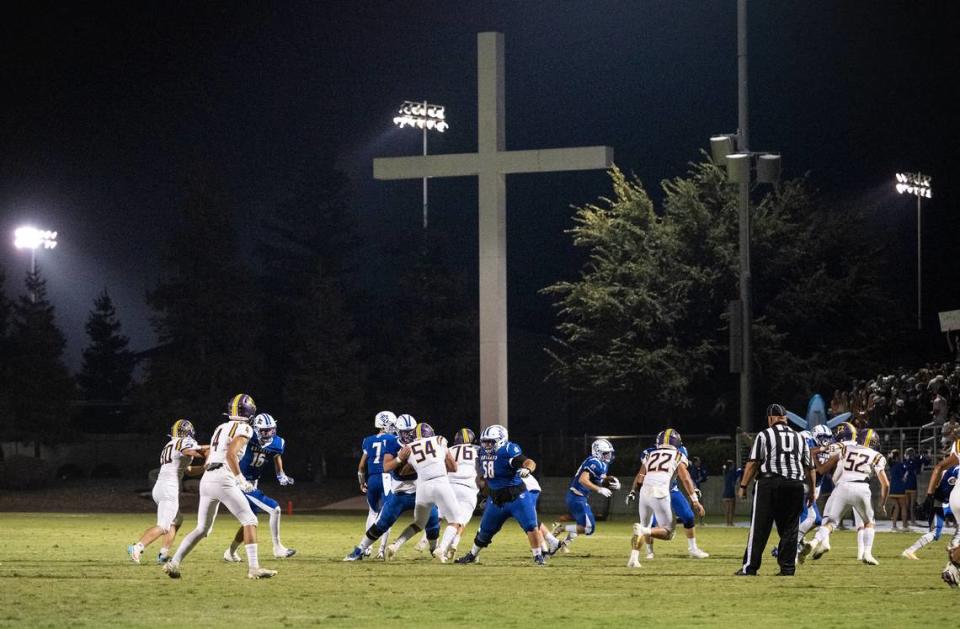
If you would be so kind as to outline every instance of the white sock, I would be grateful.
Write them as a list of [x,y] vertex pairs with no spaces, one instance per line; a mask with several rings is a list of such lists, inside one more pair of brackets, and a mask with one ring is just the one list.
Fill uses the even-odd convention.
[[281,511],[279,507],[271,511],[269,522],[271,534],[274,550],[277,551],[283,548],[283,547],[280,541],[280,521]]
[[142,552],[143,551],[145,547],[142,543],[138,541],[138,542],[134,544],[134,548]]
[[544,535],[544,540],[552,546],[556,546],[560,541],[548,530]]
[[379,552],[384,553],[389,540],[390,532],[393,529],[389,529],[381,536],[380,541]]
[[531,551],[532,555],[534,558],[539,557],[542,555],[542,551],[539,547],[537,548],[532,548]]
[[923,535],[912,545],[907,549],[910,552],[915,552],[919,550],[933,541],[934,541],[935,534],[932,530]]
[[475,557],[479,555],[481,551],[481,549],[478,545],[474,544],[473,545],[471,550],[471,554],[475,556]]
[[457,533],[451,543],[450,547],[454,549],[457,549],[460,541],[461,539],[461,533]]
[[874,540],[875,535],[875,531],[874,527],[868,527],[863,530],[864,554],[872,555],[872,548]]
[[639,557],[640,553],[639,550],[631,550],[630,556],[629,558],[631,562],[639,562]]
[[193,529],[183,540],[177,550],[173,558],[174,562],[178,563],[182,562],[186,555],[188,555],[204,536],[204,531],[201,529]]
[[255,542],[254,544],[246,544],[245,549],[248,561],[248,566],[250,570],[255,570],[259,568],[258,553],[258,546]]
[[865,549],[866,544],[865,543],[865,529],[858,529],[857,534],[858,558],[863,556]]
[[415,535],[420,531],[420,528],[415,525],[417,524],[411,524],[403,530],[394,542],[394,546],[398,548],[402,546],[406,541]]
[[365,534],[361,540],[359,544],[359,548],[364,551],[375,543],[376,540],[371,538]]
[[697,546],[696,539],[694,538],[688,538],[688,550],[693,551],[693,550],[697,550]]
[[653,553],[653,547],[652,543],[644,543],[646,551],[648,554]]
[[442,538],[439,545],[442,551],[446,551],[450,546],[457,534],[457,528],[449,524],[444,531]]
[[830,529],[826,526],[822,526],[817,529],[815,536],[815,540],[822,543],[828,539],[830,535]]

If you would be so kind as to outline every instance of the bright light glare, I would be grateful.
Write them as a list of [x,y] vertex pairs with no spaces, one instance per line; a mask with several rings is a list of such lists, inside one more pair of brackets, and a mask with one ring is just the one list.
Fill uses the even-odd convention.
[[399,115],[393,118],[394,124],[401,128],[407,126],[443,132],[449,128],[449,124],[445,120],[445,106],[422,102],[404,101],[398,111]]
[[15,230],[14,236],[15,236],[14,246],[19,249],[38,249],[36,248],[52,249],[56,247],[57,243],[56,239],[57,235],[57,231],[41,230],[31,227],[22,227]]
[[896,180],[897,182],[895,187],[899,194],[911,194],[919,197],[932,198],[932,186],[931,188],[932,177],[918,173],[896,173]]

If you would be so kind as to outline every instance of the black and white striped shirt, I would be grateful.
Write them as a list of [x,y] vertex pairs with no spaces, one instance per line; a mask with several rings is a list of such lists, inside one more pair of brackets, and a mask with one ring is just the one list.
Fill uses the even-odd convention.
[[751,449],[748,460],[758,462],[760,475],[773,474],[789,479],[803,481],[807,470],[812,467],[810,451],[805,439],[799,434],[783,423],[779,423],[758,433]]

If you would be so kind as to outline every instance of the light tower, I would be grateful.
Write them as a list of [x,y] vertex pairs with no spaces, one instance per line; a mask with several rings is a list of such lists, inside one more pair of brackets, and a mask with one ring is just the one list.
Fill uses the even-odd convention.
[[[393,121],[400,128],[407,126],[418,128],[422,130],[423,155],[428,155],[428,131],[433,130],[443,133],[449,126],[445,118],[445,106],[431,104],[426,101],[419,102],[413,101],[404,101]],[[426,229],[428,225],[428,177],[423,177],[423,228]]]
[[[29,249],[31,252],[31,274],[36,275],[36,252],[38,248],[49,249],[54,249],[57,245],[57,232],[48,230],[40,230],[33,227],[25,226],[16,229],[14,233],[14,246],[18,249]],[[36,293],[32,291],[31,298],[34,303],[36,302]]]
[[896,173],[896,186],[897,193],[904,194],[911,194],[916,196],[917,202],[917,324],[918,330],[922,330],[922,247],[921,224],[921,198],[932,198],[931,177],[920,173]]

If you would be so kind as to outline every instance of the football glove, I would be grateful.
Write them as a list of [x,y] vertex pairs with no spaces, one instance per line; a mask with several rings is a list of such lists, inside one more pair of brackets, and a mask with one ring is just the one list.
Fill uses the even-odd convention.
[[251,482],[244,478],[238,476],[237,481],[237,487],[244,493],[249,493],[253,491],[255,487]]
[[608,487],[613,490],[618,490],[621,488],[621,484],[618,478],[614,477],[610,477],[608,480]]
[[530,474],[531,473],[529,469],[524,467],[520,468],[518,473],[521,479],[522,478],[527,478]]
[[603,487],[599,487],[597,491],[597,493],[601,495],[606,498],[610,498],[612,496],[612,492],[609,488]]
[[627,494],[627,495],[625,499],[625,504],[629,506],[632,502],[636,500],[637,496],[637,495],[636,491],[632,490]]
[[280,474],[276,476],[278,481],[281,486],[294,485],[294,479],[290,477],[285,474]]

